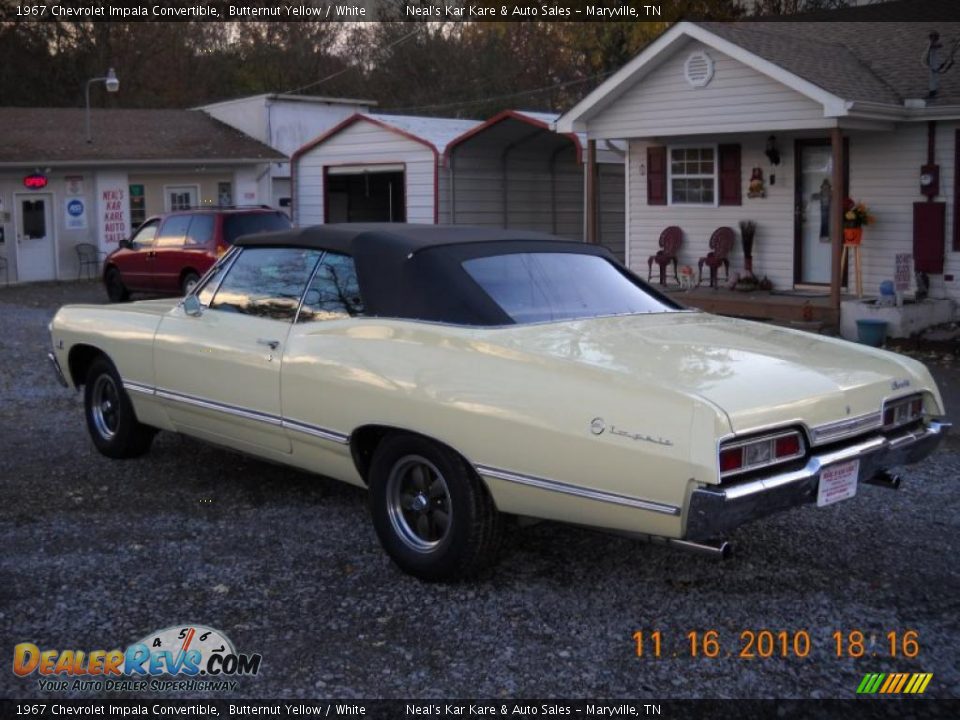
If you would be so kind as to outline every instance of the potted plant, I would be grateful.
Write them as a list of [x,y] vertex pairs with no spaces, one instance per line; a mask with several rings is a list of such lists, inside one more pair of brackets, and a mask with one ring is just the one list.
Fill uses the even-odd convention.
[[844,243],[851,245],[859,245],[862,240],[863,226],[874,223],[874,217],[870,215],[867,206],[862,202],[855,202],[849,197],[844,200]]
[[752,261],[752,253],[756,229],[756,222],[749,220],[743,220],[739,222],[741,234],[741,240],[745,263],[745,271],[751,276],[753,276]]

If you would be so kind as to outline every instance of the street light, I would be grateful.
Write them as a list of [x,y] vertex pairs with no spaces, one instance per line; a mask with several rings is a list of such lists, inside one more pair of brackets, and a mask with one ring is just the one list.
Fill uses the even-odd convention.
[[90,116],[90,88],[93,83],[98,82],[104,82],[108,92],[113,93],[119,91],[119,80],[115,72],[114,68],[110,67],[106,76],[93,78],[89,79],[86,84],[85,91],[86,115],[85,114],[86,126],[86,142],[92,144]]

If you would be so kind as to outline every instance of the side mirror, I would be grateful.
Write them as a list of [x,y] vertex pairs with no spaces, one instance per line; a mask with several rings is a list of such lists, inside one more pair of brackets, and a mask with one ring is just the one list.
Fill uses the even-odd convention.
[[185,297],[182,303],[185,313],[189,316],[198,317],[203,313],[203,308],[197,296],[192,294]]
[[132,249],[132,244],[129,238],[124,238],[119,241],[119,247],[125,249]]

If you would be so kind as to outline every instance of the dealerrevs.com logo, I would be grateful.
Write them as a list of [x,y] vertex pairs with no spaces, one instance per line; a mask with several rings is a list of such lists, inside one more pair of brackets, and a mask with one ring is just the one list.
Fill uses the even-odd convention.
[[262,655],[238,653],[229,639],[218,630],[194,624],[170,627],[150,634],[125,649],[99,650],[43,649],[28,641],[14,647],[13,672],[25,678],[37,673],[38,689],[42,691],[176,691],[217,690],[232,691],[240,687],[236,677],[258,675]]

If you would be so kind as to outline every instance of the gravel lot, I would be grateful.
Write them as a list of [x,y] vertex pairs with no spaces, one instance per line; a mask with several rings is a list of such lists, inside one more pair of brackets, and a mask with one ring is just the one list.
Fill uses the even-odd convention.
[[[102,288],[87,282],[0,288],[0,475],[3,491],[0,519],[0,652],[8,669],[0,672],[0,698],[43,697],[34,677],[20,680],[8,670],[14,643],[29,641],[46,648],[110,649],[124,646],[155,630],[190,621],[221,629],[241,652],[263,653],[261,674],[241,681],[235,697],[629,697],[634,698],[851,697],[866,672],[933,672],[926,696],[960,698],[960,575],[958,571],[960,444],[955,437],[929,461],[909,471],[901,492],[865,487],[855,499],[826,509],[806,508],[745,527],[729,538],[737,545],[734,559],[721,563],[661,547],[547,523],[511,531],[502,561],[488,576],[469,584],[426,585],[402,574],[382,554],[369,521],[364,492],[338,483],[253,460],[166,433],[159,435],[149,456],[133,461],[111,461],[96,453],[84,430],[81,397],[58,386],[46,364],[47,322],[62,302],[102,302]],[[742,630],[808,630],[813,646],[808,658],[737,658]],[[868,638],[867,657],[839,660],[834,653],[833,631],[863,630]],[[916,659],[886,657],[886,632],[917,630],[921,651]],[[689,656],[687,632],[718,630],[722,651],[717,659]],[[662,632],[663,658],[636,657],[632,634],[657,629]],[[936,365],[941,382],[956,389],[960,375],[951,365]]]

